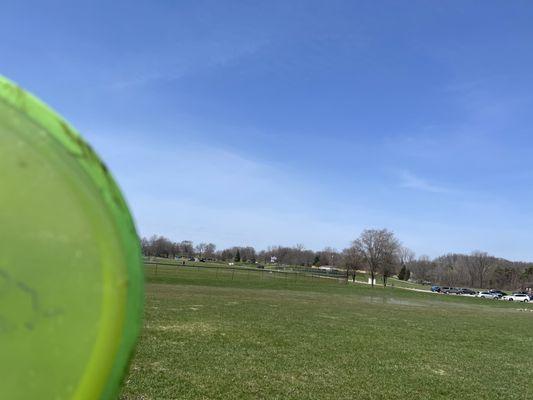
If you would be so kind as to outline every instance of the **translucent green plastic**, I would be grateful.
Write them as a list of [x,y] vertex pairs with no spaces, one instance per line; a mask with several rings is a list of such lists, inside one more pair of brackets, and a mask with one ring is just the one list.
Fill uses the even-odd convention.
[[116,397],[140,328],[143,297],[143,279],[139,242],[129,211],[117,187],[106,168],[92,150],[68,124],[41,102],[0,76],[0,399],[111,399]]

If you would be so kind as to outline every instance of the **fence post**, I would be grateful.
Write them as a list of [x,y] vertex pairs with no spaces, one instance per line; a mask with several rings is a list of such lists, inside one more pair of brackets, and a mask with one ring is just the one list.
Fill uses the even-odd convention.
[[232,282],[234,278],[235,269],[233,267],[232,272]]
[[158,265],[156,262],[155,267],[155,275],[157,276]]

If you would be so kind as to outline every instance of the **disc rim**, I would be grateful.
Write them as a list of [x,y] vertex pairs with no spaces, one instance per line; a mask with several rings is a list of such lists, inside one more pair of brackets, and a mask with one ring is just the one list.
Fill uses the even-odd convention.
[[[105,379],[105,383],[96,398],[101,399],[111,399],[117,396],[142,326],[142,315],[144,303],[144,275],[140,243],[134,223],[125,200],[108,169],[91,147],[69,123],[43,102],[8,79],[0,75],[0,101],[10,106],[41,127],[52,138],[58,143],[65,154],[74,158],[82,171],[86,173],[92,183],[100,190],[105,206],[110,214],[125,256],[125,263],[127,270],[127,279],[126,300],[124,306],[124,320],[121,332],[117,332],[121,338],[110,372]],[[80,382],[73,398],[85,399],[94,397],[94,386],[91,391],[90,384],[83,385],[83,381],[91,377],[84,376]]]

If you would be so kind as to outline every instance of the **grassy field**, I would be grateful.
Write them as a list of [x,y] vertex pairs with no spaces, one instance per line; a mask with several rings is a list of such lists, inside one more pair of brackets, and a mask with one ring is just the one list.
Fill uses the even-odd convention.
[[121,395],[121,399],[449,399],[533,399],[533,307],[529,305],[420,293],[394,288],[371,288],[366,285],[340,283],[335,280],[300,276],[288,278],[279,274],[169,267],[155,272],[152,267],[147,275],[145,327]]
[[[207,268],[218,268],[220,272],[221,270],[229,271],[232,269],[244,269],[261,273],[268,271],[283,273],[286,272],[290,275],[299,274],[299,276],[312,274],[316,276],[322,275],[326,277],[336,277],[340,273],[334,272],[330,273],[307,267],[293,266],[280,267],[273,265],[267,265],[264,271],[258,269],[256,265],[249,263],[237,263],[233,266],[229,267],[227,263],[221,262],[192,262],[186,261],[186,265],[190,267]],[[154,258],[149,264],[152,272],[155,271],[155,265],[158,264],[158,270],[168,273],[172,271],[171,266],[181,266],[183,262],[170,259],[162,258]],[[395,287],[401,287],[413,289],[418,289],[429,290],[431,285],[424,285],[412,282],[401,281],[391,276],[388,280],[388,285]],[[366,272],[358,271],[356,275],[356,282],[368,283],[369,276]],[[377,275],[376,280],[376,285],[382,285],[383,281],[381,277]],[[343,276],[342,271],[339,275]]]

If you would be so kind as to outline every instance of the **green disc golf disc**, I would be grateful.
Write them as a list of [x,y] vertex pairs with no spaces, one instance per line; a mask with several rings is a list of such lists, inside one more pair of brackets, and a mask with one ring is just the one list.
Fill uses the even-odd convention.
[[110,399],[116,397],[140,328],[143,298],[143,274],[139,240],[130,214],[121,194],[106,168],[92,150],[66,122],[44,104],[9,81],[0,77],[0,383],[0,399]]

